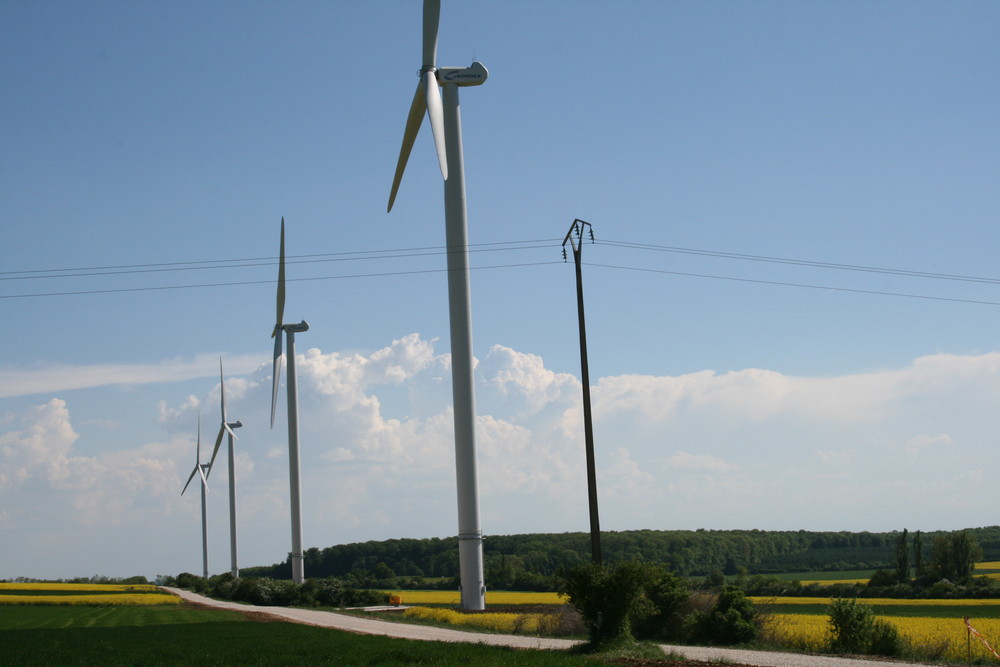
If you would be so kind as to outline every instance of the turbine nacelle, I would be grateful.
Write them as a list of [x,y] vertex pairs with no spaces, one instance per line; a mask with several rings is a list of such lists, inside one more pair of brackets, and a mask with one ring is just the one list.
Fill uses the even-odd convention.
[[457,67],[450,67],[440,68],[436,71],[436,75],[439,85],[443,86],[448,84],[452,84],[463,87],[482,85],[486,80],[488,76],[488,70],[482,64],[477,61],[472,63],[470,67],[465,68]]
[[309,330],[309,325],[304,319],[300,323],[296,324],[286,324],[282,325],[281,329],[286,332],[293,333],[299,333],[304,332]]

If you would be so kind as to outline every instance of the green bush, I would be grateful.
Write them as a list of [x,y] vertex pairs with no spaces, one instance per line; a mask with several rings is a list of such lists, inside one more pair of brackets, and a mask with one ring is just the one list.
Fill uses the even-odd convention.
[[273,604],[270,584],[272,580],[263,578],[241,578],[233,594],[233,599],[237,601],[264,606]]
[[345,588],[341,593],[339,606],[346,607],[354,607],[381,605],[387,603],[387,596],[383,593],[373,590]]
[[871,607],[854,599],[838,599],[833,601],[828,612],[828,617],[830,634],[829,647],[831,651],[839,653],[868,654],[887,656],[897,656],[903,651],[903,641],[897,629],[888,622],[876,618]]
[[561,593],[567,596],[572,606],[580,613],[588,627],[592,645],[599,646],[634,638],[664,641],[693,641],[698,643],[728,645],[752,642],[759,634],[759,615],[752,602],[738,586],[724,586],[719,594],[693,596],[686,581],[658,566],[633,561],[604,565],[584,564],[559,572],[556,578]]
[[874,627],[875,616],[871,607],[862,603],[855,599],[840,598],[833,601],[828,611],[828,619],[830,636],[829,643],[830,648],[833,652],[846,653],[864,653],[868,646]]
[[695,643],[730,645],[746,643],[754,640],[758,634],[758,615],[753,603],[738,586],[724,586],[709,612],[696,612],[690,615],[688,621],[689,639]]
[[271,596],[271,605],[276,606],[294,606],[301,604],[301,586],[290,580],[270,580]]
[[882,588],[896,585],[902,581],[899,577],[897,571],[881,569],[874,572],[867,583],[867,588]]
[[202,594],[207,594],[209,591],[209,583],[203,578],[190,573],[185,572],[178,575],[176,581],[177,587],[193,591]]
[[557,590],[568,598],[571,605],[580,613],[588,627],[591,645],[599,646],[624,640],[633,640],[632,623],[649,615],[653,611],[646,593],[659,578],[661,573],[658,567],[645,563],[629,561],[610,564],[600,564],[586,563],[562,570],[556,576]]
[[347,587],[343,581],[335,578],[319,579],[309,579],[300,585],[286,579],[273,579],[265,577],[248,577],[234,578],[230,573],[214,576],[208,580],[189,573],[181,573],[175,579],[177,586],[217,598],[237,601],[262,606],[311,606],[356,607],[381,605],[387,602],[386,595],[378,591]]
[[649,604],[643,613],[632,618],[633,630],[637,638],[670,641],[681,641],[685,639],[685,617],[691,610],[690,600],[691,596],[686,580],[666,571],[661,571],[658,577],[647,590],[645,594]]
[[212,597],[227,599],[235,599],[234,595],[237,589],[239,580],[234,578],[228,572],[224,577],[215,582],[211,592]]
[[904,644],[903,640],[897,628],[889,622],[875,618],[869,643],[869,653],[876,655],[891,657],[898,656],[903,652]]

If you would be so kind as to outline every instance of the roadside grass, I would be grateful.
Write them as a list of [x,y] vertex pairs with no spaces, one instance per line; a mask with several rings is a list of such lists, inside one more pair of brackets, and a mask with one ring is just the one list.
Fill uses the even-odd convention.
[[541,605],[532,605],[519,610],[516,606],[507,607],[508,611],[465,612],[446,605],[407,606],[398,612],[376,612],[359,609],[346,609],[319,607],[315,609],[404,624],[428,626],[474,633],[509,634],[567,639],[586,640],[587,630],[577,612],[567,605],[550,605],[551,609],[539,611]]
[[685,659],[674,654],[668,655],[654,642],[644,641],[639,641],[629,638],[619,638],[596,646],[589,643],[582,643],[570,649],[569,653],[582,656],[589,656],[603,662],[633,664],[642,664],[648,661],[659,661]]
[[579,615],[568,607],[558,608],[553,606],[552,611],[540,612],[526,610],[522,611],[466,613],[452,609],[418,606],[407,608],[403,615],[406,620],[418,620],[446,624],[457,629],[469,629],[479,632],[553,637],[558,636],[580,635],[586,631],[579,619]]
[[360,635],[292,623],[251,621],[238,612],[184,607],[33,607],[0,608],[0,638],[4,664],[17,665],[186,665],[410,665],[414,664],[503,666],[510,665],[594,666],[594,659],[564,651],[512,649],[475,644],[413,641],[384,637]]

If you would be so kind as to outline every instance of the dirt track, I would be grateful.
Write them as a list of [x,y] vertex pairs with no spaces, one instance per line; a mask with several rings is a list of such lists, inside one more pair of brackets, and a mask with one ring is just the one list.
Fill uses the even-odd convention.
[[[164,588],[192,603],[220,609],[227,609],[255,615],[263,619],[271,618],[364,634],[380,635],[415,640],[477,643],[535,649],[566,649],[580,642],[574,640],[469,632],[450,629],[390,622],[331,612],[293,608],[256,606],[211,599],[182,589]],[[759,667],[881,667],[922,664],[901,662],[722,648],[661,645],[665,652],[675,655],[682,655],[690,660],[725,664],[729,667],[744,665]]]

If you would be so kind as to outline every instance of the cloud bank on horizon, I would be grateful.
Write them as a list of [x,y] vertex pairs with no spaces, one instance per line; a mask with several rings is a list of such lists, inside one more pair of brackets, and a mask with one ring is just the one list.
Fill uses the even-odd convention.
[[[627,374],[600,378],[592,388],[602,530],[723,528],[870,530],[959,528],[993,523],[994,488],[988,471],[996,467],[994,410],[1000,396],[1000,353],[923,355],[905,367],[826,377],[795,377],[764,369],[704,370],[676,376]],[[29,395],[27,408],[0,414],[0,536],[20,548],[0,554],[0,577],[122,576],[193,571],[200,557],[198,495],[179,495],[195,454],[195,427],[200,413],[209,446],[218,424],[218,379],[204,396],[184,392],[180,378],[214,376],[212,364],[199,359],[79,369],[101,386],[160,382],[162,399],[142,405],[146,435],[112,436],[112,424],[134,418],[131,406],[105,405],[108,423],[76,423],[73,404],[86,399],[75,379],[56,390],[36,391],[52,382],[48,369],[0,375],[0,389],[6,396]],[[308,350],[299,357],[305,543],[308,547],[389,538],[447,536],[456,532],[449,357],[436,341],[412,332],[371,353]],[[580,383],[573,375],[551,371],[540,356],[497,344],[477,363],[477,433],[483,525],[487,535],[588,530]],[[236,455],[242,566],[283,561],[288,549],[287,453],[282,409],[273,432],[266,427],[270,393],[270,360],[258,359],[254,369],[240,359],[225,376],[229,417],[244,420]],[[228,570],[226,466],[221,464],[210,480],[213,571]]]

